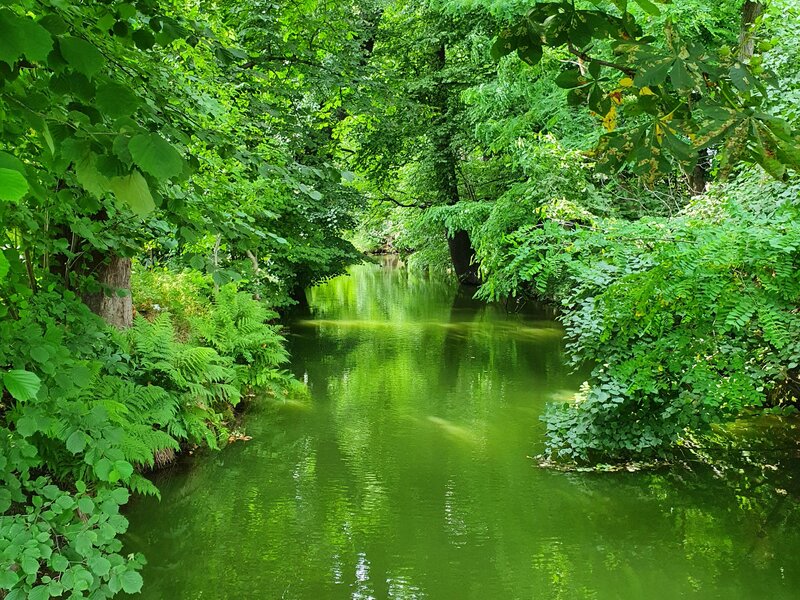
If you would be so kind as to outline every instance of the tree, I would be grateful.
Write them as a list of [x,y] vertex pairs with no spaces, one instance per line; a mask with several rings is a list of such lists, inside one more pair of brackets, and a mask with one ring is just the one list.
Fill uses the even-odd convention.
[[[597,8],[582,9],[570,2],[539,2],[523,19],[501,33],[492,51],[498,58],[514,51],[529,64],[539,63],[545,48],[563,48],[577,59],[578,66],[562,71],[555,81],[570,92],[567,100],[574,105],[587,105],[591,111],[601,116],[607,133],[598,144],[598,168],[610,174],[627,165],[636,173],[654,175],[672,170],[673,162],[690,173],[698,161],[698,151],[713,148],[719,151],[722,167],[746,160],[756,162],[778,180],[787,177],[787,170],[800,168],[798,147],[789,124],[761,110],[770,98],[760,57],[753,56],[753,40],[747,28],[758,15],[760,3],[745,3],[742,32],[736,52],[726,46],[709,48],[698,40],[686,40],[674,24],[667,20],[663,40],[647,35],[627,6],[627,0],[614,1],[617,13]],[[648,14],[659,14],[659,8],[648,0],[636,2]]]
[[[464,89],[477,84],[489,75],[491,68],[488,55],[480,52],[476,44],[478,34],[487,24],[476,11],[453,15],[435,3],[423,1],[414,3],[390,4],[383,11],[370,63],[373,70],[372,84],[368,91],[373,99],[371,107],[346,124],[349,136],[358,144],[353,166],[370,181],[374,200],[424,210],[436,206],[453,206],[459,203],[469,184],[461,168],[466,157],[470,152],[468,126],[464,119],[461,94]],[[461,283],[476,285],[478,280],[473,250],[466,229],[456,228],[445,233],[454,272]]]

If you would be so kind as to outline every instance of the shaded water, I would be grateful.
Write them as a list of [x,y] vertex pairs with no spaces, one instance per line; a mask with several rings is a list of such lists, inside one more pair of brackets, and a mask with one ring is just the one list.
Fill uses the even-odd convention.
[[353,268],[351,277],[341,277],[309,291],[310,313],[293,319],[288,330],[295,374],[309,383],[311,401],[255,408],[244,421],[250,440],[158,476],[164,500],[139,500],[128,510],[131,526],[126,547],[147,554],[144,597],[155,599],[499,599],[663,599],[688,598],[763,599],[800,598],[800,521],[797,509],[798,488],[782,466],[780,483],[728,464],[735,478],[675,470],[658,473],[568,474],[539,470],[528,457],[541,449],[542,428],[538,419],[546,402],[569,395],[579,382],[564,369],[560,328],[544,314],[508,315],[502,307],[476,304],[450,286],[411,276],[404,271],[370,265]]

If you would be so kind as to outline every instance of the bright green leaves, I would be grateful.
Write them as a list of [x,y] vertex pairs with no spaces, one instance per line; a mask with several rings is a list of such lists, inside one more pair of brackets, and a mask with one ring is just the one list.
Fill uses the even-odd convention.
[[0,251],[0,281],[1,283],[8,273],[10,266],[8,261],[2,251]]
[[800,172],[800,149],[796,141],[788,130],[780,123],[776,123],[765,120],[759,120],[753,117],[748,120],[749,127],[752,132],[752,136],[759,142],[755,149],[751,149],[751,158],[773,177],[780,180],[784,179],[787,175],[787,169],[792,168]]
[[87,153],[75,161],[75,172],[78,183],[95,196],[100,197],[111,188],[108,178],[99,171],[96,162],[96,156],[88,153]]
[[87,565],[93,573],[99,576],[104,577],[108,575],[110,571],[111,565],[110,561],[104,557],[100,556],[93,556],[87,560]]
[[122,590],[129,594],[135,594],[141,591],[143,584],[143,580],[140,574],[135,571],[127,571],[120,577],[120,582]]
[[[644,11],[649,14],[655,16],[659,15],[661,12],[657,5],[650,0],[634,0],[637,5]],[[628,9],[629,4],[628,0],[611,0],[614,6],[622,13],[626,13]],[[655,0],[655,1],[666,5],[671,0]]]
[[145,216],[155,208],[155,204],[146,180],[139,171],[134,171],[127,176],[115,177],[109,181],[110,188],[120,200],[127,204],[135,213],[141,216]]
[[127,86],[112,82],[104,84],[98,87],[95,99],[97,106],[106,114],[111,117],[131,116],[141,106],[141,101],[128,85]]
[[[142,580],[136,571],[144,564],[141,555],[121,555],[119,535],[127,530],[128,522],[119,512],[119,506],[128,500],[127,490],[102,484],[95,486],[90,496],[84,481],[74,481],[75,493],[65,492],[43,475],[32,478],[23,475],[16,485],[25,493],[15,499],[20,502],[28,501],[27,509],[4,515],[0,541],[4,543],[4,552],[0,566],[0,593],[8,592],[8,598],[27,599],[58,597],[110,597],[122,590],[135,593],[141,590]],[[17,565],[14,570],[7,569],[9,565]]]
[[3,8],[0,12],[0,61],[12,66],[23,56],[30,61],[37,62],[45,60],[53,47],[53,41],[48,31],[31,19],[18,16]]
[[[184,161],[176,148],[156,134],[144,133],[133,136],[119,135],[112,141],[109,155],[94,155],[80,139],[67,146],[66,155],[74,161],[76,179],[85,189],[99,198],[110,191],[138,215],[145,216],[155,208],[155,201],[147,180],[138,169],[128,170],[133,164],[152,176],[162,180],[178,175],[183,171]],[[108,101],[117,96],[127,103],[126,111],[134,108],[138,101],[134,96],[120,89],[113,83],[102,88]]]
[[174,147],[157,134],[140,134],[130,140],[128,147],[134,162],[147,173],[159,179],[167,179],[177,175],[183,170],[183,159]]
[[[649,0],[635,0],[636,4],[643,10],[647,13],[653,16],[657,16],[661,13],[660,9],[654,3]],[[659,0],[663,3],[668,3],[667,0]]]
[[28,192],[29,185],[25,177],[19,171],[0,167],[0,201],[9,201],[14,202],[19,200]]
[[[144,217],[155,209],[155,203],[147,181],[139,171],[134,170],[124,175],[112,175],[111,171],[119,170],[120,164],[111,157],[99,157],[90,153],[85,153],[75,161],[75,173],[77,181],[88,191],[97,197],[101,197],[110,190],[116,197],[138,215]],[[101,169],[100,162],[108,162],[111,166],[106,168],[112,170],[105,174]]]
[[37,375],[29,371],[16,369],[18,370],[10,370],[4,373],[2,377],[2,381],[9,394],[18,401],[27,401],[35,398],[41,386],[41,381]]
[[80,38],[70,36],[66,36],[59,39],[59,47],[64,58],[70,65],[74,69],[90,78],[94,76],[104,65],[105,59],[96,46],[85,40]]
[[696,83],[689,70],[685,61],[679,58],[674,63],[670,72],[670,79],[673,86],[677,89],[683,91],[691,90],[696,87]]
[[66,449],[73,454],[77,454],[81,452],[85,449],[87,441],[87,435],[81,431],[77,430],[66,439]]
[[5,152],[0,151],[0,203],[5,202],[16,202],[23,198],[30,189],[30,184],[27,178],[24,165],[18,158]]

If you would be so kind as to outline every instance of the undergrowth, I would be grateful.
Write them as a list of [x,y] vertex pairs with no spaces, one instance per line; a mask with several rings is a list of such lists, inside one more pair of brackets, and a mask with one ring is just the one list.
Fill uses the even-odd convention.
[[144,472],[169,460],[180,448],[200,445],[218,449],[228,438],[234,409],[246,396],[290,394],[300,385],[281,368],[288,358],[279,329],[271,323],[278,315],[231,284],[216,291],[200,275],[139,272],[133,285],[139,315],[130,329],[116,332],[89,311],[75,294],[52,289],[5,295],[1,307],[10,318],[0,319],[0,365],[5,366],[0,412],[0,586],[0,596],[10,600],[46,598],[58,596],[108,598],[120,591],[135,593],[141,588],[142,555],[124,555],[119,535],[126,531],[127,521],[119,512],[131,493],[159,494]]

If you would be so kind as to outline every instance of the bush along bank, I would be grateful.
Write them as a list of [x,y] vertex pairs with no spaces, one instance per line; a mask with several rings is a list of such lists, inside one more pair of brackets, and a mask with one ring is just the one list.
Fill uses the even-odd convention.
[[280,368],[288,357],[272,311],[231,283],[216,290],[205,276],[151,271],[134,275],[134,296],[143,298],[132,326],[124,331],[111,328],[71,293],[43,290],[36,294],[13,294],[5,306],[13,318],[2,319],[0,362],[14,367],[4,372],[0,434],[0,511],[0,595],[9,599],[61,597],[109,598],[121,591],[136,593],[142,588],[143,555],[125,555],[120,538],[128,526],[120,510],[132,493],[159,494],[143,473],[166,461],[183,447],[203,446],[217,450],[227,441],[234,408],[249,394],[287,395],[302,386]]
[[800,311],[800,220],[800,183],[769,182],[752,173],[701,196],[672,218],[650,217],[632,221],[601,217],[565,228],[562,221],[545,219],[507,233],[483,266],[485,282],[478,295],[488,299],[527,293],[560,303],[572,363],[594,365],[588,380],[573,402],[551,405],[543,418],[547,426],[546,458],[586,463],[655,459],[667,456],[691,434],[709,432],[714,425],[749,413],[794,413],[800,396]]

